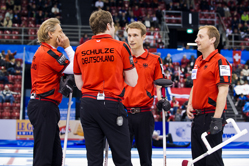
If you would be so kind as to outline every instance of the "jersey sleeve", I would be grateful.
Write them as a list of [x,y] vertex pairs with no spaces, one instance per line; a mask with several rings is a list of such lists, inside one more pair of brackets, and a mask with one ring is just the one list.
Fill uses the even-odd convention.
[[215,70],[215,80],[217,85],[220,84],[231,84],[232,68],[229,62],[224,58],[220,59],[219,59],[216,66],[218,67]]
[[162,78],[165,78],[165,75],[163,67],[162,61],[160,57],[158,57],[155,67],[154,81],[155,80]]
[[54,50],[49,50],[47,53],[49,54],[48,58],[49,57],[46,62],[47,66],[48,65],[54,70],[59,73],[60,71],[60,73],[64,71],[64,69],[68,66],[70,62],[69,61],[64,54],[58,52],[52,51]]
[[123,55],[121,55],[123,59],[123,62],[124,70],[129,70],[133,68],[134,68],[134,64],[133,59],[129,46],[125,43],[124,42],[121,50],[121,54]]
[[81,71],[78,63],[78,53],[76,48],[74,59],[74,65],[73,70],[75,75],[81,75]]

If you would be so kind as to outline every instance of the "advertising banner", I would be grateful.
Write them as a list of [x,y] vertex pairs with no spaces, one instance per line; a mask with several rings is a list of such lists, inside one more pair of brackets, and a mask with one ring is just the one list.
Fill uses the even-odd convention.
[[33,127],[30,122],[29,120],[16,120],[16,140],[26,140],[33,139]]

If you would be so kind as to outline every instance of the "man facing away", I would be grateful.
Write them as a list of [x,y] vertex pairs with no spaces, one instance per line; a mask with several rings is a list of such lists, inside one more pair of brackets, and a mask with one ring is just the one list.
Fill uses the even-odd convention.
[[90,166],[103,166],[103,145],[106,137],[109,143],[112,153],[114,164],[117,166],[131,166],[131,156],[130,149],[129,132],[127,114],[121,101],[124,93],[124,82],[133,87],[137,84],[137,73],[134,65],[129,46],[125,43],[113,39],[115,29],[113,19],[110,12],[99,10],[91,14],[89,21],[90,26],[95,36],[90,40],[77,47],[74,62],[74,67],[75,81],[78,88],[82,93],[80,117],[84,133],[88,164]]

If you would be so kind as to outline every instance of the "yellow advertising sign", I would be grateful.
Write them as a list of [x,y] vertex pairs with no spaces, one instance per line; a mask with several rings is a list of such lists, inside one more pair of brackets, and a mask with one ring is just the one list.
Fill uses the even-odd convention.
[[[16,120],[16,139],[19,140],[32,140],[33,138],[33,127],[29,120]],[[69,122],[69,127],[68,136],[68,140],[82,140],[84,139],[84,135],[83,130],[81,124],[79,120],[72,120],[70,121]],[[60,134],[60,138],[63,140],[65,136],[66,124],[66,120],[61,120],[58,125],[59,125]]]
[[33,139],[33,126],[31,124],[29,120],[16,120],[16,139],[19,140],[26,140]]

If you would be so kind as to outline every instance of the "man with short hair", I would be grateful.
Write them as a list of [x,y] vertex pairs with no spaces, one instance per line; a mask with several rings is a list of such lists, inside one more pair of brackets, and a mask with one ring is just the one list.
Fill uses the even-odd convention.
[[[220,36],[219,32],[216,27],[212,26],[200,26],[195,42],[197,43],[198,50],[203,54],[197,58],[192,72],[193,86],[191,90],[188,104],[187,109],[187,114],[189,119],[193,119],[192,125],[191,138],[191,143],[192,157],[193,159],[205,153],[207,150],[201,138],[202,133],[208,131],[210,134],[206,137],[212,148],[222,142],[223,127],[222,124],[226,121],[224,112],[227,108],[226,103],[226,99],[228,92],[229,86],[231,83],[232,70],[231,66],[224,56],[218,53],[217,49],[220,40]],[[211,154],[199,161],[194,164],[196,166],[224,166],[222,158],[222,149],[219,150]]]
[[109,11],[98,10],[92,13],[89,20],[90,27],[95,35],[91,39],[77,47],[74,60],[74,72],[76,85],[82,93],[80,117],[84,133],[85,142],[87,153],[88,166],[99,166],[103,165],[103,150],[104,138],[106,137],[109,143],[112,153],[113,161],[116,166],[131,166],[131,158],[127,114],[121,101],[125,92],[124,83],[125,82],[130,86],[134,87],[137,83],[138,76],[134,65],[129,46],[124,42],[113,39],[115,30],[113,19]]
[[[141,166],[151,166],[152,164],[151,158],[152,154],[152,136],[154,129],[154,117],[150,109],[153,103],[155,92],[155,88],[154,81],[158,79],[164,78],[164,71],[162,67],[162,62],[161,58],[157,55],[152,54],[143,48],[143,42],[146,37],[146,28],[144,24],[140,22],[133,22],[127,26],[126,30],[128,34],[128,42],[131,48],[131,52],[133,56],[133,60],[139,76],[137,85],[135,87],[125,86],[125,94],[124,98],[123,103],[126,108],[128,112],[128,116],[130,135],[130,140],[132,145],[134,135],[135,137],[135,141],[138,151],[140,158],[140,162]],[[158,100],[161,100],[160,91],[159,87],[157,92],[158,96]]]
[[[33,166],[62,166],[62,154],[61,141],[59,135],[59,130],[58,123],[60,119],[60,112],[58,106],[62,99],[62,95],[59,91],[60,85],[60,79],[63,73],[69,74],[73,74],[73,63],[72,63],[74,56],[74,52],[71,46],[68,38],[63,32],[58,19],[54,18],[50,18],[42,23],[37,33],[38,39],[41,45],[36,52],[33,58],[31,66],[31,80],[32,84],[31,95],[27,110],[28,112],[29,119],[34,128],[33,132],[34,138],[33,163]],[[69,61],[62,53],[57,50],[58,45],[59,46],[63,47],[69,58]]]

